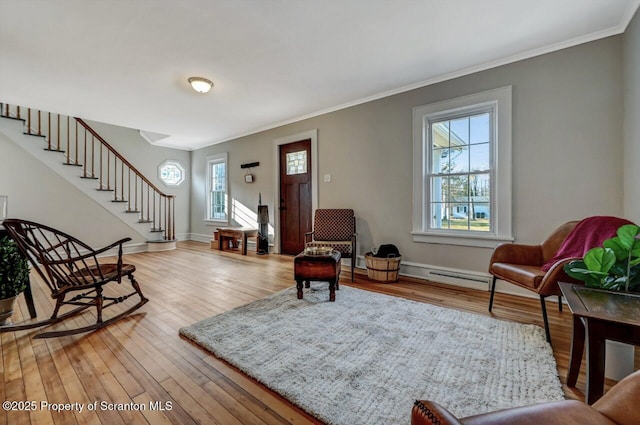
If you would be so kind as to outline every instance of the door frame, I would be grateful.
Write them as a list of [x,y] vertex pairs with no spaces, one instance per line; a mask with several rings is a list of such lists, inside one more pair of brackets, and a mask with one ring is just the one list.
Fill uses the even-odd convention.
[[312,205],[312,215],[318,207],[318,135],[318,129],[313,129],[306,131],[275,139],[273,142],[273,156],[274,160],[273,173],[273,178],[274,196],[273,203],[275,211],[274,216],[274,253],[280,253],[280,216],[279,212],[280,200],[280,167],[279,146],[308,139],[311,139],[311,165]]

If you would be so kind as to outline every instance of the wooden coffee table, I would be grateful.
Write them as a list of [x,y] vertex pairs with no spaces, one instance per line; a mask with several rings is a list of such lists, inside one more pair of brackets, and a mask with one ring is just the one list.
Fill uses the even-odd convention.
[[303,252],[296,256],[294,260],[294,275],[297,285],[297,299],[303,299],[303,282],[306,288],[310,288],[310,281],[325,281],[329,283],[329,288],[330,292],[329,301],[335,301],[335,290],[339,290],[339,277],[341,269],[341,255],[339,251],[334,251],[329,255],[308,255]]

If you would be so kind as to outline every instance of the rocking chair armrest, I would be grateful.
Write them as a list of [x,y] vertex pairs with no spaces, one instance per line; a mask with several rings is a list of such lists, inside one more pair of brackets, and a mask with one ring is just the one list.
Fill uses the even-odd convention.
[[125,238],[110,245],[95,251],[93,250],[85,254],[74,257],[64,258],[60,260],[50,261],[48,263],[53,265],[62,264],[67,264],[93,257],[94,257],[98,254],[102,253],[117,246],[121,246],[118,255],[121,261],[122,252],[121,245],[128,241],[132,238]]
[[117,246],[120,246],[126,242],[133,240],[129,237],[127,237],[113,243],[109,245],[98,250],[93,251],[92,255],[95,255],[109,250]]

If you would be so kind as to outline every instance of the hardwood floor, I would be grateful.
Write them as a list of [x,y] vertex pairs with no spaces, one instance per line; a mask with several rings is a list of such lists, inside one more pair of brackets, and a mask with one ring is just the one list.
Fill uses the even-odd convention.
[[[208,243],[180,242],[176,251],[125,255],[125,261],[137,265],[136,277],[150,302],[127,318],[94,333],[49,339],[32,339],[38,330],[0,334],[1,379],[0,396],[2,400],[35,404],[14,403],[15,410],[0,412],[0,424],[224,424],[315,424],[319,422],[284,399],[178,335],[178,329],[205,318],[247,303],[293,285],[293,257],[273,255],[261,256],[250,253],[246,256],[209,249]],[[343,277],[341,284],[486,315],[489,293],[406,278],[395,284],[370,283],[362,273],[353,284]],[[497,294],[493,314],[495,318],[542,325],[538,300]],[[562,314],[550,302],[549,313],[554,351],[561,380],[565,378],[570,344],[571,315],[567,308]],[[52,312],[53,302],[36,275],[32,273],[32,285],[38,314],[43,318]],[[53,327],[58,328],[86,324],[94,320],[92,313],[86,312],[76,318]],[[582,398],[584,371],[578,382],[578,390],[564,387],[568,398]],[[29,315],[21,297],[14,318],[17,322]],[[134,409],[142,405],[147,408],[143,411]]]

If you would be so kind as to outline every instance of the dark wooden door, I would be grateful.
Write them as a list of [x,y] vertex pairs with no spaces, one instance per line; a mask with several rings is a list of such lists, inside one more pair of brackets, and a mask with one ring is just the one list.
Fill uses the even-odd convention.
[[296,255],[304,249],[304,234],[311,231],[312,225],[312,189],[311,166],[311,139],[280,145],[280,245],[282,254]]

